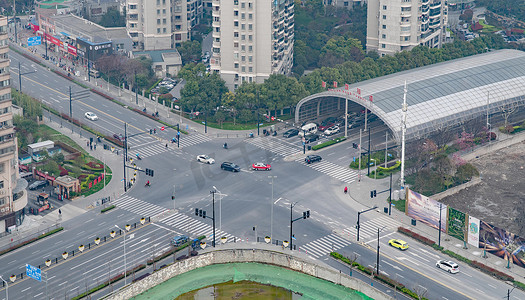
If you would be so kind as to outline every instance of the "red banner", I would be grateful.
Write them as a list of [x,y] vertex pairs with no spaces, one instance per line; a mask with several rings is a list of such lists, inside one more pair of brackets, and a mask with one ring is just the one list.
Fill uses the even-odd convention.
[[43,177],[47,180],[55,181],[55,177],[48,175],[43,172],[39,170],[37,170],[36,173],[39,176]]
[[45,36],[48,42],[52,43],[56,45],[60,46],[61,42],[60,40],[46,33],[45,32]]
[[43,206],[38,209],[39,212],[41,212],[47,209],[49,209],[49,204],[47,204]]
[[322,87],[325,88],[326,86],[326,82],[322,81]]
[[72,55],[77,56],[77,48],[75,46],[69,45],[68,46],[67,52]]
[[333,83],[333,87],[336,88],[337,88],[338,84],[335,80]]
[[361,92],[360,88],[357,88],[357,94],[360,95],[361,93]]
[[23,170],[24,171],[29,171],[29,167],[26,165],[19,165],[19,169]]
[[345,89],[348,90],[349,89],[349,85],[347,84],[345,84]]
[[369,101],[372,102],[373,102],[373,97],[371,94],[369,97]]
[[92,186],[92,182],[90,182],[88,186],[88,188],[91,188]]

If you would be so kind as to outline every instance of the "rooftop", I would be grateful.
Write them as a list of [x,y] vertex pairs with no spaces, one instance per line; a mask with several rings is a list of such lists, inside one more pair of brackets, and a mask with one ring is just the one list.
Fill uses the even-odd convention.
[[61,30],[66,31],[65,34],[74,37],[80,37],[92,43],[98,43],[110,41],[117,39],[129,38],[128,34],[125,27],[115,27],[107,28],[77,16],[70,14],[58,15],[50,17]]

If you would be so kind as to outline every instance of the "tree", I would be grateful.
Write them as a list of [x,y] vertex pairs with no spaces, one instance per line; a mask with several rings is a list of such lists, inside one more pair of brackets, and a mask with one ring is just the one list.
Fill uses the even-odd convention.
[[238,112],[237,108],[235,104],[236,104],[235,94],[233,92],[227,91],[229,92],[224,93],[221,101],[221,105],[230,111],[230,114],[233,119],[233,123],[235,126],[236,122],[236,117],[238,113]]
[[219,125],[222,129],[223,122],[225,121],[226,117],[225,113],[221,110],[218,110],[215,114],[215,121],[220,124]]
[[195,40],[189,40],[182,43],[181,44],[177,49],[181,56],[182,61],[184,65],[189,63],[192,62],[199,62],[200,58],[201,58],[202,50],[201,43]]
[[352,60],[357,62],[361,61],[364,57],[364,52],[360,41],[354,38],[346,38],[343,36],[336,37],[332,37],[321,50],[321,55],[320,59],[322,64],[326,66],[335,66],[336,64],[340,64],[348,60]]
[[506,128],[508,124],[508,120],[511,114],[513,114],[518,108],[518,104],[515,102],[511,103],[507,103],[500,107],[500,110],[502,115],[504,119],[504,127]]
[[109,8],[106,13],[102,15],[101,20],[99,24],[104,27],[125,27],[126,25],[126,19],[125,12],[124,10],[124,14],[120,14],[120,12],[115,8]]
[[247,123],[252,120],[253,120],[253,115],[252,111],[251,111],[247,109],[244,109],[240,111],[239,118],[241,121],[242,122]]

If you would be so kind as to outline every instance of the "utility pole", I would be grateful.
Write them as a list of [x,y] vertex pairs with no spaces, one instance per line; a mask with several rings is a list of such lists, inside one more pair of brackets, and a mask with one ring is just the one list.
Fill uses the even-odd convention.
[[180,145],[180,136],[181,138],[179,124],[177,124],[177,146],[179,149]]
[[390,192],[389,201],[389,215],[391,215],[392,199],[392,178],[393,176],[391,172],[390,175],[390,185],[389,194]]
[[38,71],[34,70],[30,72],[22,73],[21,67],[21,63],[19,61],[18,65],[19,79],[19,90],[21,94],[22,92],[22,81],[21,83],[22,75],[24,75],[31,74],[36,72]]
[[388,152],[388,132],[385,132],[385,166],[383,167],[387,168]]
[[360,129],[359,144],[358,148],[359,150],[359,165],[358,178],[358,182],[360,182],[361,178],[361,160],[362,152],[361,148],[362,138],[362,129]]
[[137,73],[135,69],[134,73],[135,89],[136,95],[135,99],[136,97],[136,105],[138,105],[138,88],[137,77]]
[[303,154],[305,154],[306,146],[306,133],[304,129],[303,130],[303,136],[302,140],[303,144]]
[[442,216],[442,203],[440,203],[439,206],[440,211],[439,220],[439,224],[438,241],[438,246],[440,246],[441,232],[441,228],[442,224],[441,220]]
[[348,136],[348,100],[349,99],[345,98],[345,138],[349,137]]
[[215,246],[216,233],[215,230],[215,203],[214,198],[216,191],[210,191],[211,195],[212,193],[212,212],[213,230],[213,240],[212,244],[214,248]]
[[377,255],[376,270],[376,274],[379,275],[379,271],[380,257],[380,247],[379,243],[380,233],[385,227],[381,228],[378,228],[377,233]]
[[301,219],[305,219],[310,217],[310,211],[304,211],[302,217],[299,217],[295,219],[293,219],[293,214],[292,216],[293,211],[293,207],[298,203],[296,202],[294,203],[290,203],[290,240],[289,247],[290,245],[290,250],[293,250],[293,245],[292,241],[293,237],[293,222],[294,222]]
[[260,129],[259,112],[259,95],[258,86],[256,89],[256,100],[257,104],[256,109],[257,125],[257,134],[259,137],[260,133]]
[[371,131],[369,128],[368,133],[369,133],[368,138],[368,161],[367,165],[368,169],[368,174],[367,176],[371,175],[370,174],[370,166],[371,150],[370,152],[371,144]]
[[360,215],[367,212],[377,208],[377,206],[375,206],[373,207],[363,211],[359,211],[358,213],[357,224],[356,229],[357,227],[357,241],[359,241],[360,235]]
[[207,133],[207,112],[205,109],[205,133]]
[[127,170],[126,168],[127,152],[127,123],[124,123],[124,140],[123,147],[124,145],[123,154],[123,159],[124,177],[124,190],[126,193],[127,189],[127,178],[126,174]]
[[402,142],[401,165],[401,174],[400,183],[401,187],[405,188],[405,181],[404,177],[405,165],[405,141],[406,129],[407,109],[407,105],[406,101],[407,93],[407,87],[406,80],[404,86],[404,91],[402,109],[402,122],[401,127],[402,139],[401,144]]
[[17,43],[17,29],[16,12],[16,2],[17,1],[13,0],[13,21],[14,21],[13,23],[15,27],[15,43]]

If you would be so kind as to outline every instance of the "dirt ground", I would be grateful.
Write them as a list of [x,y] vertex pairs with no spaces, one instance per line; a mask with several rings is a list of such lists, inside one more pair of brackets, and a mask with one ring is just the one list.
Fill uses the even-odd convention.
[[453,195],[442,199],[442,202],[468,214],[523,237],[525,237],[525,142],[523,142],[482,156],[469,162],[477,167],[480,172],[481,179],[481,183],[461,191]]

